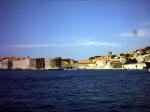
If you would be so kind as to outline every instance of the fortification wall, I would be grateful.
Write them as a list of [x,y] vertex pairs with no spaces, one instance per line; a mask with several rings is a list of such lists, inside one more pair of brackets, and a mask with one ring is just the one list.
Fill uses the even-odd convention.
[[8,69],[8,61],[0,61],[0,69]]
[[36,61],[36,68],[39,70],[44,70],[45,68],[45,58],[37,58]]
[[113,69],[118,68],[122,68],[122,63],[120,62],[108,62],[106,66],[104,67],[107,69]]
[[29,61],[30,65],[29,65],[31,70],[36,70],[37,69],[36,66],[36,58],[30,58]]
[[24,59],[26,60],[20,60],[12,61],[12,69],[30,69],[30,63],[29,59]]
[[45,58],[45,69],[48,69],[46,70],[51,69],[61,69],[61,58]]

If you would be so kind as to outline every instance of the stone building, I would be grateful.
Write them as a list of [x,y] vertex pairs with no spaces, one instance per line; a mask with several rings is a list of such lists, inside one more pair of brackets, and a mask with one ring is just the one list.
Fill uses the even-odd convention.
[[12,68],[10,69],[24,69],[22,70],[30,69],[30,59],[28,58],[23,60],[18,60],[12,61]]
[[8,61],[0,61],[0,69],[8,69]]
[[[47,69],[45,70],[52,69],[61,69],[61,58],[27,58],[23,60],[18,60],[12,61],[12,65],[11,64],[10,62],[9,64],[7,60],[4,65],[4,63],[2,64],[0,64],[0,68],[5,69],[10,69],[8,68],[12,69],[16,69],[27,70],[43,70]],[[12,67],[11,68],[8,66],[12,66]]]
[[37,58],[36,61],[36,69],[40,70],[44,70],[45,68],[45,58]]
[[109,59],[111,59],[112,53],[113,52],[107,52],[106,58],[108,63]]
[[147,66],[146,63],[137,63],[133,64],[127,64],[123,65],[123,68],[128,69],[146,69]]
[[120,62],[123,64],[125,64],[127,60],[125,59],[127,58],[120,58]]
[[97,66],[98,69],[104,69],[106,65],[107,64],[106,59],[96,59],[95,62]]
[[29,66],[31,70],[36,70],[37,69],[36,66],[36,58],[28,58],[29,60]]
[[116,61],[112,62],[114,61],[109,61],[105,67],[105,69],[113,69],[122,68],[122,63],[120,62],[114,62]]
[[55,69],[62,69],[61,64],[61,58],[59,57],[55,58],[45,58],[45,68],[46,70]]
[[65,69],[71,69],[76,68],[75,65],[76,65],[74,60],[72,59],[62,59],[61,63],[62,61],[62,68]]

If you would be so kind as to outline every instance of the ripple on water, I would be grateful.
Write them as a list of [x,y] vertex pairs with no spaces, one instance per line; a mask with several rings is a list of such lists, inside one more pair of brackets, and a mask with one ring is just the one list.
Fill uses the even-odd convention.
[[149,72],[145,71],[110,71],[112,70],[107,71],[103,70],[104,71],[89,71],[91,70],[85,71],[77,71],[0,71],[0,112],[150,112],[150,77]]

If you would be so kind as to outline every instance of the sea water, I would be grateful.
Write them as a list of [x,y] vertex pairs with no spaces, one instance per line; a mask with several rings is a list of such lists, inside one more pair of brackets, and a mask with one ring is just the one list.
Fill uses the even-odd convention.
[[150,112],[150,72],[146,71],[126,70],[74,70],[62,71],[0,71],[0,112]]

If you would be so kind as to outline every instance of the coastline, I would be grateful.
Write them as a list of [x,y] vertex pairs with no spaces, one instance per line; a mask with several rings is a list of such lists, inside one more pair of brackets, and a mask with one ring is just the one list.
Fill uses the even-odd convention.
[[142,70],[150,71],[150,69],[125,69],[122,68],[118,69],[50,69],[46,70],[34,69],[0,69],[0,71],[73,71],[71,70],[76,71],[89,70],[93,71],[92,70],[94,71],[99,70],[103,70],[101,71],[106,70],[120,70],[118,71],[123,70],[137,70],[144,71]]

